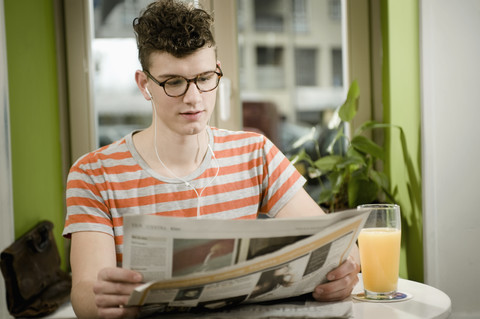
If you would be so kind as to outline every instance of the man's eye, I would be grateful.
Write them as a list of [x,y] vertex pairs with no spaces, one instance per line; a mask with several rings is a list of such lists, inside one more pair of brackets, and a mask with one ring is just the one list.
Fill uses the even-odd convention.
[[169,79],[165,84],[169,86],[181,86],[185,84],[185,80],[182,78],[171,78],[173,79]]
[[207,82],[211,80],[212,80],[214,73],[210,73],[202,75],[197,78],[197,82]]

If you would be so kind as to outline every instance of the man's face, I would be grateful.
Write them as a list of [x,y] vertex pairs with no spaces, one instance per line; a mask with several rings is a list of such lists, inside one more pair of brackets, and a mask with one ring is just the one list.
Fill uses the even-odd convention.
[[[147,86],[152,95],[156,110],[157,122],[159,133],[169,131],[181,135],[190,135],[197,134],[204,130],[213,111],[216,100],[216,89],[209,92],[200,92],[194,83],[190,82],[187,92],[183,95],[178,97],[171,97],[166,94],[163,88],[156,84],[150,79],[147,80]],[[205,47],[186,57],[181,58],[177,58],[167,53],[152,53],[150,57],[150,67],[149,72],[155,79],[161,82],[176,76],[181,76],[188,79],[194,78],[198,75],[211,71],[217,71],[217,62],[214,48]]]

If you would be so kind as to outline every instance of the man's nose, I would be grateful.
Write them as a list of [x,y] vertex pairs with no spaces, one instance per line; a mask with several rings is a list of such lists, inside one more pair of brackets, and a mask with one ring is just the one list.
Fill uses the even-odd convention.
[[188,85],[187,90],[184,96],[184,100],[186,103],[190,102],[190,103],[199,101],[201,98],[201,93],[203,92],[199,91],[199,90],[194,81],[192,81],[188,83]]

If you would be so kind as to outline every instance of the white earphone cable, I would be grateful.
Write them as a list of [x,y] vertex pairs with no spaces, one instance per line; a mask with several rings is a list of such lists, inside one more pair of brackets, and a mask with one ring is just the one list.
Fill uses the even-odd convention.
[[151,99],[152,106],[154,113],[154,148],[156,156],[161,165],[175,178],[183,182],[187,186],[193,189],[197,197],[197,219],[201,218],[200,211],[200,200],[203,193],[206,188],[211,185],[213,181],[217,178],[220,168],[219,164],[211,147],[208,140],[208,133],[207,136],[207,146],[211,153],[217,167],[217,170],[215,175],[199,193],[196,188],[184,179],[178,176],[169,169],[160,158],[157,147],[157,132],[156,117],[157,117],[155,105],[153,98],[147,88],[147,92]]

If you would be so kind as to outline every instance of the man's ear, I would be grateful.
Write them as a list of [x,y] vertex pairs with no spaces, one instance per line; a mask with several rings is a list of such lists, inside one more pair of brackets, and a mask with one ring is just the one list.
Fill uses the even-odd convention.
[[139,70],[136,70],[135,75],[135,79],[137,86],[146,100],[151,100],[152,98],[150,94],[146,91],[148,79],[146,75],[143,71]]

